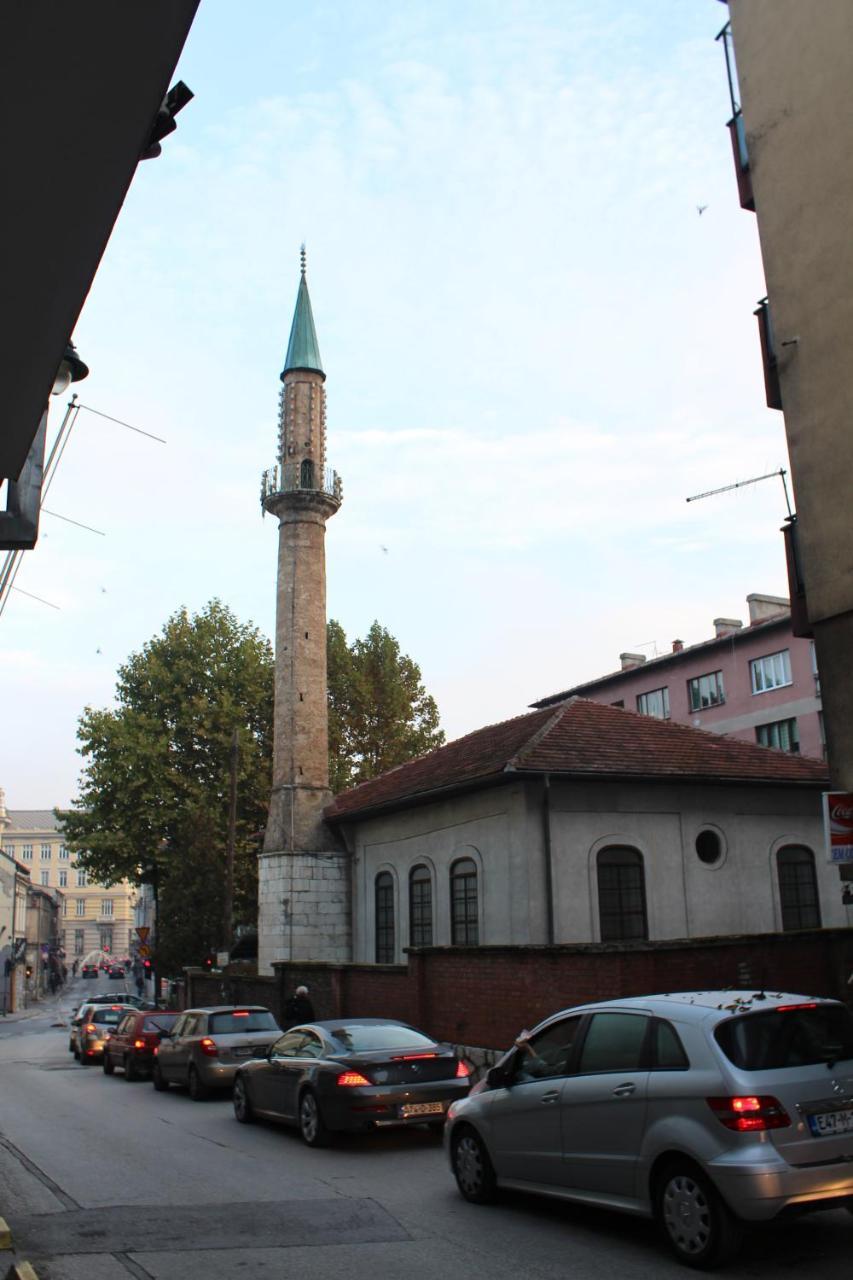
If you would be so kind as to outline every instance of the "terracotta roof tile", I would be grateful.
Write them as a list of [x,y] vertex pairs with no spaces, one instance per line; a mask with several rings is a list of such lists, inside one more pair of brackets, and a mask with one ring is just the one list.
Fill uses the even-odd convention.
[[794,784],[825,787],[829,780],[824,762],[778,751],[721,735],[576,697],[476,731],[422,757],[399,766],[336,797],[324,812],[329,820],[340,819],[513,772],[550,773],[581,777],[622,777]]

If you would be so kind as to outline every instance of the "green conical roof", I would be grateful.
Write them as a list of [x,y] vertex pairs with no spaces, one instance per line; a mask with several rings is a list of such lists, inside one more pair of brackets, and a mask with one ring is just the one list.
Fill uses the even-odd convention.
[[297,369],[316,371],[325,374],[321,361],[308,288],[303,268],[283,371],[280,376],[283,382],[286,372]]

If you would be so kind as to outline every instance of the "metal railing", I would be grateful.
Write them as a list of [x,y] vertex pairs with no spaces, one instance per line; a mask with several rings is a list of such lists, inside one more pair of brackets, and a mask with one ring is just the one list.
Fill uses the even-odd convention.
[[338,473],[327,467],[319,477],[314,466],[307,467],[301,462],[288,462],[282,466],[277,464],[263,472],[261,483],[261,502],[262,508],[269,497],[279,493],[299,491],[320,492],[325,493],[341,501],[342,497],[342,482]]

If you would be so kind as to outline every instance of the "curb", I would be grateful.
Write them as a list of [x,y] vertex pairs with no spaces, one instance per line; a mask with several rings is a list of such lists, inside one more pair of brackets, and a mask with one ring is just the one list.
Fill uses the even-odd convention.
[[5,1280],[40,1280],[30,1263],[26,1261],[13,1264],[6,1274]]
[[12,1247],[12,1238],[11,1231],[4,1217],[0,1217],[0,1250],[10,1250]]

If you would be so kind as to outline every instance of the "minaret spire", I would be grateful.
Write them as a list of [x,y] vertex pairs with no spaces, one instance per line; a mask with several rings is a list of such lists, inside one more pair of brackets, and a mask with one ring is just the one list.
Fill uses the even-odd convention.
[[313,370],[325,376],[321,360],[306,277],[306,250],[304,242],[300,250],[300,280],[285,362],[280,378],[283,383],[286,374],[292,370]]

